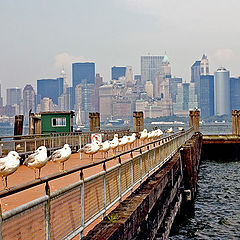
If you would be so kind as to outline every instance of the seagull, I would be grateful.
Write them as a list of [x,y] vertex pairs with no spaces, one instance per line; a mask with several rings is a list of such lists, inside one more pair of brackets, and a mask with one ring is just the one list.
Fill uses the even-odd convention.
[[107,139],[105,142],[99,144],[99,148],[100,146],[99,151],[100,152],[104,153],[104,156],[106,152],[108,155],[108,152],[110,149],[111,148],[110,143]]
[[[6,157],[2,158],[0,158],[0,174],[2,178],[2,182],[4,183],[5,182],[5,189],[8,189],[7,184],[7,176],[15,172],[18,168],[20,164],[20,157],[18,153],[14,151],[10,151]],[[5,181],[4,180],[5,177]]]
[[110,147],[113,151],[113,155],[116,154],[116,149],[119,145],[119,143],[118,134],[114,134],[114,137],[112,141],[110,141]]
[[163,136],[163,134],[162,130],[158,129],[156,130],[155,131],[156,137],[160,137],[162,134]]
[[[70,158],[71,154],[71,149],[68,144],[66,144],[63,146],[64,147],[53,152],[51,156],[47,159],[54,162],[58,162],[60,164],[59,166],[59,170],[60,172],[64,172],[64,162],[68,160]],[[61,164],[62,166],[60,169]]]
[[[81,153],[82,152],[84,152],[86,154],[91,155],[92,159],[93,162],[93,155],[99,151],[100,147],[98,144],[98,142],[93,142],[89,144],[87,144],[82,148],[77,151]],[[81,160],[81,157],[80,158]]]
[[173,128],[172,127],[168,129],[167,128],[166,133],[169,133],[167,134],[173,133]]
[[184,128],[182,127],[178,127],[179,132],[180,131],[184,131]]
[[147,138],[150,139],[154,138],[155,134],[154,131],[150,131],[152,132],[149,132]]
[[132,146],[132,145],[136,140],[136,133],[134,133],[130,136],[128,136],[128,145],[129,143],[131,148]]
[[119,147],[123,148],[122,149],[122,152],[124,147],[128,142],[128,136],[124,136],[120,139],[119,140]]
[[141,136],[140,134],[140,139],[144,144],[145,141],[148,137],[147,129],[144,129],[141,133],[140,131]]
[[45,166],[48,160],[47,153],[47,148],[44,146],[40,146],[34,153],[28,156],[25,160],[23,164],[28,167],[32,169],[34,169],[34,175],[36,180],[36,169],[39,169],[39,173],[38,178],[40,178],[40,174],[41,168]]

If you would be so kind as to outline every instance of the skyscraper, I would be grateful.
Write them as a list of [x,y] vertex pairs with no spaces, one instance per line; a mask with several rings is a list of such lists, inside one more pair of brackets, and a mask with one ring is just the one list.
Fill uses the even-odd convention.
[[235,110],[240,109],[240,77],[236,78],[230,78],[230,94],[231,110]]
[[156,73],[158,73],[160,72],[164,57],[165,56],[154,56],[148,55],[150,56],[141,56],[141,81],[143,85],[147,82],[145,81],[152,81],[153,85],[154,85]]
[[230,113],[230,87],[229,70],[228,72],[225,68],[221,67],[222,68],[218,68],[217,70],[214,74],[214,114],[217,115],[229,115]]
[[199,105],[202,117],[209,117],[214,115],[214,76],[212,75],[201,75],[200,80],[200,100]]
[[3,106],[3,99],[1,93],[1,82],[0,85],[0,108],[4,107]]
[[63,92],[64,79],[62,78],[58,78],[56,79],[43,79],[37,80],[37,92],[38,98],[39,100],[45,98],[45,97],[48,98],[52,99],[53,103],[57,105],[58,103],[58,98]]
[[79,84],[95,84],[95,63],[91,62],[86,62],[84,63],[73,63],[72,66],[72,83],[73,91],[74,97],[73,95],[74,103],[72,104],[75,104],[75,87]]
[[125,77],[126,71],[126,67],[118,67],[114,66],[114,68],[113,66],[111,70],[112,72],[112,80],[117,80],[121,77]]
[[21,88],[8,88],[7,91],[7,105],[8,105],[12,106],[16,104],[16,105],[20,106],[21,100],[21,94],[22,96],[21,92],[22,92]]
[[35,92],[32,86],[28,84],[28,85],[25,86],[23,90],[23,113],[26,121],[28,121],[29,111],[32,110],[32,112],[35,112]]

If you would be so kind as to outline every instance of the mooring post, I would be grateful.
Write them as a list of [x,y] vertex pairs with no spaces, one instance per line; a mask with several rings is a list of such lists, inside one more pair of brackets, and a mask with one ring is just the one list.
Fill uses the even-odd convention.
[[194,112],[195,111],[191,110],[189,112],[189,123],[190,127],[193,127],[194,125],[194,121],[193,123],[194,119]]
[[143,113],[144,112],[133,112],[133,131],[136,132],[143,131],[144,126]]
[[100,130],[100,113],[96,112],[94,113],[89,113],[89,125],[90,131],[95,132],[101,131]]
[[237,112],[236,123],[236,135],[238,135],[239,137],[240,133],[240,110],[235,111]]
[[194,130],[195,132],[199,132],[199,125],[200,111],[199,110],[195,110],[194,113]]
[[24,116],[22,115],[16,115],[15,118],[14,130],[14,134],[15,136],[18,135],[22,135],[23,131],[23,124]]
[[232,110],[232,135],[237,135],[237,111],[236,110]]

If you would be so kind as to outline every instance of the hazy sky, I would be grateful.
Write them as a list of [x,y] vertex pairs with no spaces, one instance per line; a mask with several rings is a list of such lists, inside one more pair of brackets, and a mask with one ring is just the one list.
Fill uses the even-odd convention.
[[166,51],[171,63],[173,75],[182,77],[188,82],[190,78],[190,68],[194,61],[200,59],[203,53],[207,53],[210,63],[210,70],[212,74],[218,66],[224,66],[231,71],[231,75],[240,76],[239,64],[240,60],[240,33],[239,20],[240,0],[119,0],[10,0],[0,0],[0,80],[2,84],[2,94],[5,95],[6,87],[23,87],[27,84],[31,84],[36,88],[36,80],[43,78],[57,78],[63,65],[70,83],[71,81],[71,61],[94,61],[96,65],[96,71],[103,75],[106,82],[110,79],[110,70],[112,66],[133,66],[134,74],[140,74],[140,56],[148,54],[161,55]]

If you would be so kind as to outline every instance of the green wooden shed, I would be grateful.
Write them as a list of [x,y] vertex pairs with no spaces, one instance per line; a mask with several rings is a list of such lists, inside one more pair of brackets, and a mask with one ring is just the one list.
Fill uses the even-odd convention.
[[72,111],[68,112],[60,111],[56,111],[54,112],[41,112],[41,132],[42,134],[49,133],[58,133],[69,132],[73,132],[73,120],[74,112]]

